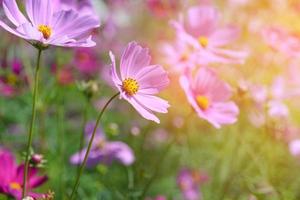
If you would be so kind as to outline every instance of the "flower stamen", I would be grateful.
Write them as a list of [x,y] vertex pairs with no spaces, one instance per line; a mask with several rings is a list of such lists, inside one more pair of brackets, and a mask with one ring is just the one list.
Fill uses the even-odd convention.
[[11,182],[9,185],[10,188],[14,190],[21,190],[22,188],[20,184],[16,182]]
[[208,43],[209,42],[207,37],[202,36],[201,35],[198,39],[199,44],[203,47],[205,47],[203,48],[207,47]]
[[204,96],[198,95],[196,98],[197,103],[199,107],[203,110],[205,110],[209,107],[210,103],[208,98]]
[[125,79],[122,83],[122,89],[127,95],[132,96],[138,92],[139,87],[138,83],[135,79],[129,78]]
[[42,33],[44,38],[47,39],[49,39],[52,33],[52,31],[51,27],[50,27],[46,25],[41,25],[38,27],[38,31]]

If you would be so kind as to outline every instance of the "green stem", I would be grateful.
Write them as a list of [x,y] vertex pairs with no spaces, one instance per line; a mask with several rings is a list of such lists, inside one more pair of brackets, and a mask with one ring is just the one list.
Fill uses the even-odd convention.
[[160,169],[163,164],[163,162],[165,158],[170,150],[173,144],[174,144],[176,140],[175,136],[167,146],[156,163],[156,168],[155,166],[154,172],[152,176],[146,184],[146,186],[145,186],[141,195],[141,198],[139,199],[144,199],[146,194],[147,194],[147,192],[151,185],[157,177],[159,174]]
[[[81,132],[79,144],[79,151],[80,153],[83,148],[84,142],[85,128],[87,121],[88,107],[90,100],[88,97],[86,100],[85,98],[85,103],[83,113],[84,113],[83,120],[81,127]],[[77,175],[79,175],[80,169],[80,165],[78,165],[77,171]],[[81,155],[80,156],[81,158]]]
[[108,106],[112,101],[113,99],[117,97],[120,93],[118,91],[118,93],[111,97],[104,106],[100,113],[99,114],[94,128],[93,131],[92,135],[88,144],[87,150],[85,154],[85,156],[83,162],[80,167],[79,172],[77,176],[75,184],[72,191],[71,195],[69,199],[71,200],[74,198],[75,198],[78,187],[79,186],[80,178],[82,174],[86,164],[88,157],[88,156],[90,152],[97,128],[104,113],[104,112]]
[[29,133],[27,145],[26,159],[25,162],[25,172],[24,170],[23,184],[22,197],[23,199],[26,195],[28,172],[29,168],[29,164],[30,158],[29,160],[31,145],[32,145],[33,131],[36,113],[36,104],[38,93],[38,88],[39,72],[41,56],[42,51],[40,48],[38,51],[37,63],[35,71],[34,80],[34,87],[32,99],[32,109],[31,120],[29,129]]

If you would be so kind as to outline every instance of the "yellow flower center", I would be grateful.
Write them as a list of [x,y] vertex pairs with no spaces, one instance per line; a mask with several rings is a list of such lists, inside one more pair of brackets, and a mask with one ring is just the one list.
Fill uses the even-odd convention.
[[98,149],[103,149],[105,147],[106,143],[106,141],[101,139],[100,142],[99,140],[96,146]]
[[199,95],[199,96],[196,97],[196,100],[199,107],[203,110],[205,110],[209,107],[210,103],[208,98],[204,96]]
[[41,25],[38,27],[38,31],[42,33],[44,38],[47,39],[49,39],[52,33],[52,30],[49,26],[45,25]]
[[17,82],[17,76],[11,73],[7,76],[7,82],[11,85],[15,85]]
[[200,36],[198,39],[199,44],[203,47],[205,47],[203,48],[207,47],[208,43],[208,38],[203,36]]
[[122,84],[122,88],[125,93],[130,96],[132,96],[138,92],[139,86],[137,81],[131,78],[128,78],[124,80]]
[[180,61],[182,61],[183,62],[188,60],[189,59],[189,55],[188,52],[184,52],[181,54]]
[[14,190],[21,190],[22,188],[20,184],[16,182],[11,182],[9,185],[10,188]]

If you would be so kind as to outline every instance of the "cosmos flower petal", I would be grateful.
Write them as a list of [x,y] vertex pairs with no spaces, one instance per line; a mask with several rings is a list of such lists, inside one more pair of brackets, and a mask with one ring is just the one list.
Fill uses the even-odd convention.
[[[14,179],[15,173],[17,166],[15,162],[15,157],[8,151],[4,149],[0,149],[0,161],[1,159],[0,168],[0,175],[2,183],[8,183],[13,177]],[[11,169],[12,170],[7,170],[7,169]]]
[[232,26],[226,26],[228,27],[221,28],[215,31],[210,37],[210,44],[214,46],[223,46],[228,44],[232,42],[238,38],[240,34],[240,30],[236,27]]
[[24,23],[28,22],[28,21],[24,16],[19,9],[15,0],[3,0],[3,5],[4,11],[9,20],[17,27]]
[[[194,87],[195,87],[197,92],[200,92],[205,94],[209,96],[212,101],[225,101],[229,99],[231,95],[231,89],[229,85],[220,80],[219,79],[214,71],[208,68],[204,67],[200,68],[197,74],[195,79],[195,83]],[[214,95],[209,95],[212,94]]]
[[96,43],[92,40],[92,36],[89,36],[88,38],[80,40],[76,41],[78,40],[70,39],[71,38],[67,37],[68,38],[68,42],[62,43],[57,43],[59,44],[54,43],[53,45],[68,47],[80,47],[84,48],[88,47],[92,47],[96,46]]
[[150,65],[152,66],[145,67],[138,72],[140,73],[137,73],[135,79],[138,80],[139,83],[144,83],[139,85],[141,89],[148,88],[157,88],[159,91],[163,89],[167,86],[168,86],[170,81],[169,82],[168,74],[161,66],[157,65]]
[[32,40],[39,40],[43,37],[41,33],[29,23],[25,23],[23,24],[17,28],[17,31],[23,34],[24,35],[29,36],[27,37],[31,39]]
[[79,14],[72,10],[67,10],[69,11],[62,10],[62,11],[55,13],[53,17],[53,22],[52,26],[56,31],[53,36],[54,37],[59,37],[63,35],[67,35],[70,38],[76,38],[84,35],[84,36],[91,32],[91,30],[100,26],[99,21],[99,20],[92,16],[80,16]]
[[245,62],[245,59],[248,55],[248,53],[244,51],[238,51],[226,49],[217,48],[213,48],[212,51],[214,53],[218,56],[220,60],[219,62],[229,63],[233,63],[242,64]]
[[129,78],[134,78],[137,73],[141,68],[149,65],[151,58],[149,54],[149,50],[147,48],[143,48],[135,42],[130,42],[127,47],[123,53],[121,57],[120,66],[122,79]]
[[235,103],[231,102],[226,102],[222,103],[215,103],[209,111],[208,109],[207,116],[210,116],[206,119],[209,120],[216,128],[220,128],[222,124],[232,124],[236,122],[237,120],[236,116],[238,115],[239,111],[239,110]]
[[70,163],[74,164],[75,165],[81,164],[83,162],[85,154],[87,150],[87,148],[84,148],[84,149],[80,151],[77,153],[73,154],[70,158]]
[[45,183],[48,179],[48,177],[46,176],[32,176],[34,177],[30,177],[29,184],[30,188],[35,188]]
[[13,29],[6,24],[2,21],[0,21],[0,26],[6,30],[7,31],[15,35],[24,39],[30,39],[30,37],[22,34],[20,33],[15,29]]
[[26,0],[26,11],[30,20],[31,20],[32,24],[36,26],[37,27],[40,25],[50,25],[53,15],[53,4],[52,0]]
[[214,7],[210,6],[196,6],[189,9],[187,18],[188,22],[187,28],[190,33],[194,36],[196,37],[203,36],[207,36],[214,32],[217,27],[219,18],[219,15],[217,11]]
[[110,51],[109,53],[112,64],[111,73],[112,78],[114,83],[116,83],[116,85],[119,89],[119,87],[122,83],[122,81],[120,80],[116,70],[116,63],[114,54]]
[[122,142],[115,141],[113,142],[109,142],[107,143],[105,148],[110,149],[107,151],[110,151],[113,158],[117,160],[123,164],[129,166],[127,165],[131,165],[135,160],[135,158],[134,154],[132,150],[127,144]]
[[151,95],[146,95],[138,94],[135,97],[139,102],[143,102],[144,106],[153,111],[161,113],[166,113],[169,111],[167,110],[170,106],[168,102],[158,97]]
[[195,97],[193,93],[191,84],[192,80],[190,80],[190,78],[186,76],[181,76],[180,78],[180,82],[181,86],[183,89],[189,102],[195,110],[199,116],[201,118],[205,118],[204,112],[200,109],[195,99]]
[[153,121],[157,123],[160,123],[160,120],[148,109],[143,106],[142,102],[140,102],[136,99],[133,97],[134,98],[130,98],[128,101],[138,112],[138,113],[146,119]]

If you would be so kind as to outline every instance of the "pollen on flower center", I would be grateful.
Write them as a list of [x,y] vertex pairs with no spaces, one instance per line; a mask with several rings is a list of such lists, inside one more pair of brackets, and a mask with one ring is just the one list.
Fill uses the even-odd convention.
[[127,95],[132,96],[138,92],[139,87],[138,83],[135,79],[129,78],[125,79],[122,83],[122,89]]
[[207,47],[208,43],[208,38],[203,36],[200,36],[198,39],[199,44],[203,47],[205,47],[203,48]]
[[204,96],[198,95],[196,98],[197,103],[199,107],[203,110],[205,110],[209,107],[210,103],[208,98]]
[[183,62],[188,60],[189,58],[189,54],[186,52],[185,52],[181,54],[180,61],[184,61]]
[[98,149],[103,149],[104,148],[106,144],[105,140],[102,139],[96,143],[98,144],[96,145]]
[[42,36],[46,39],[49,39],[52,33],[52,31],[51,27],[50,27],[46,25],[40,25],[38,28],[38,30],[44,35]]
[[9,185],[10,188],[14,190],[21,190],[22,188],[20,184],[16,182],[11,182]]

